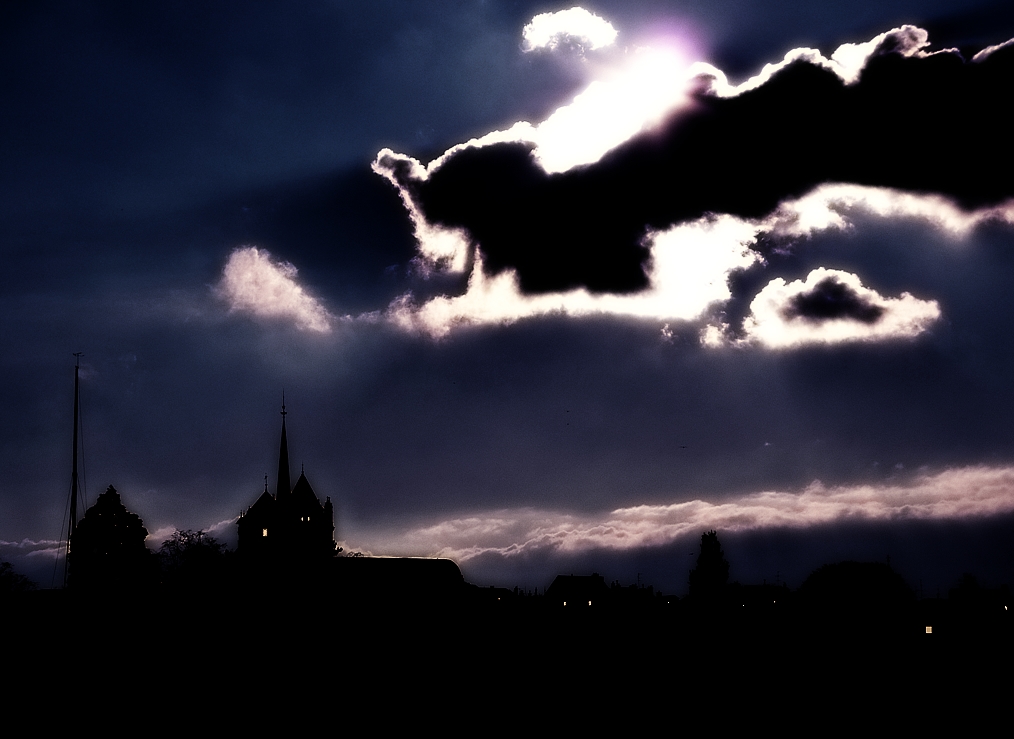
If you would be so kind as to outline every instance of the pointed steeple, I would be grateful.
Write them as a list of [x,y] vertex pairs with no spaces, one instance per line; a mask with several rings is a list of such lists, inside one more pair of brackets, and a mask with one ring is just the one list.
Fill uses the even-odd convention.
[[285,420],[286,413],[283,392],[281,413],[282,417],[282,425],[279,458],[278,475],[276,489],[276,500],[283,500],[292,490],[290,481]]

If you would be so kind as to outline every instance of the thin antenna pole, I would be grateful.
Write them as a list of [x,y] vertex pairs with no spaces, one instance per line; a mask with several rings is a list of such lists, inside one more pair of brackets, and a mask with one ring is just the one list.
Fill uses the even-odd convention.
[[65,561],[65,587],[69,581],[71,544],[76,528],[77,518],[78,484],[79,410],[80,404],[79,379],[80,357],[82,353],[73,353],[76,358],[75,373],[73,423],[72,479],[69,523]]

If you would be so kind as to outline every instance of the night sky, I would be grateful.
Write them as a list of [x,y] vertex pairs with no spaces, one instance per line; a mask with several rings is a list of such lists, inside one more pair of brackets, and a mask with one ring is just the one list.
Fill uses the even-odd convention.
[[0,4],[0,242],[8,276],[0,289],[4,422],[0,436],[0,557],[45,586],[51,584],[69,494],[74,352],[80,352],[87,502],[112,484],[145,523],[154,549],[175,529],[204,529],[234,546],[237,517],[275,476],[284,389],[290,459],[336,507],[337,539],[349,553],[452,557],[471,583],[542,589],[559,573],[589,574],[683,594],[702,531],[717,529],[736,581],[798,584],[821,563],[887,559],[923,595],[945,594],[967,570],[987,585],[1014,583],[1014,155],[1009,108],[1014,78],[1014,11],[1010,3],[945,0],[649,0],[561,4],[484,0],[250,3],[33,2]]

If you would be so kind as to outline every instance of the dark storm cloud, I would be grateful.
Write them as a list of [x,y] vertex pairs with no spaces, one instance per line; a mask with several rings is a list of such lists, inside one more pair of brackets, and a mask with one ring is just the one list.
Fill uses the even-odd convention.
[[878,321],[886,311],[882,306],[875,304],[859,295],[855,290],[834,277],[828,277],[817,283],[812,290],[793,296],[781,312],[786,319],[802,318],[817,322],[844,318],[872,324]]
[[516,268],[523,292],[542,293],[585,287],[594,292],[632,292],[647,287],[645,230],[660,230],[716,212],[751,219],[763,218],[785,199],[800,197],[821,183],[838,182],[943,195],[970,209],[994,205],[1014,196],[1014,151],[1007,144],[1006,92],[1014,82],[1014,47],[1002,48],[977,62],[967,62],[958,53],[911,54],[916,28],[889,34],[867,62],[857,82],[851,85],[826,67],[800,59],[786,65],[763,84],[732,97],[720,97],[709,89],[693,93],[690,104],[672,116],[661,130],[642,134],[610,152],[595,164],[548,175],[536,162],[531,143],[503,143],[460,149],[425,179],[414,179],[406,168],[387,162],[399,184],[414,198],[430,222],[466,229],[481,252],[489,274]]

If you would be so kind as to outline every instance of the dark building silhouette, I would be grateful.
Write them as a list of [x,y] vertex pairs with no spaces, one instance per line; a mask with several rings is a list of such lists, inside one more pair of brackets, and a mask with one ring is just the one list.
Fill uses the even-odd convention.
[[900,575],[893,570],[889,564],[881,562],[867,562],[845,561],[822,566],[809,575],[798,590],[798,595],[804,602],[836,609],[879,611],[909,605],[916,600],[915,594]]
[[591,576],[560,575],[556,577],[545,593],[546,600],[553,605],[575,608],[586,608],[603,604],[608,600],[609,591],[602,576],[594,572]]
[[333,506],[329,497],[321,503],[302,470],[294,486],[290,486],[290,475],[285,422],[286,410],[283,402],[281,436],[276,491],[274,497],[269,493],[266,478],[264,491],[253,505],[238,518],[238,554],[255,561],[272,562],[331,558],[336,550]]
[[432,558],[367,557],[335,557],[330,565],[331,586],[358,605],[392,605],[404,610],[410,610],[419,606],[454,605],[467,594],[465,582],[458,566],[452,560]]

